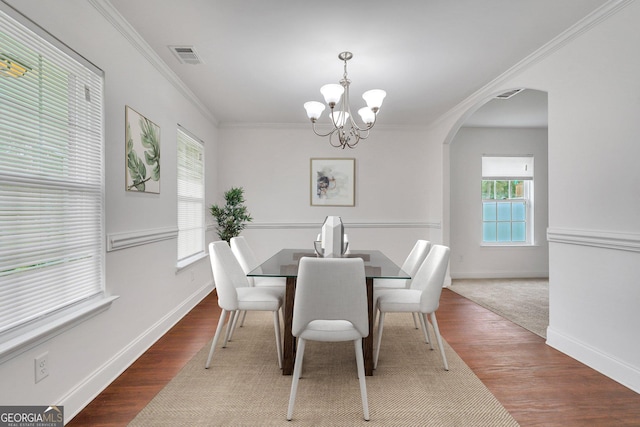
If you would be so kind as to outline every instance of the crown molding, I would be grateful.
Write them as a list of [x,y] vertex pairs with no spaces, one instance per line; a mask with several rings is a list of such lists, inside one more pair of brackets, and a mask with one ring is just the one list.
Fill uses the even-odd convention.
[[108,0],[87,0],[111,25],[123,35],[128,42],[140,52],[142,56],[150,62],[160,73],[164,77],[212,123],[217,126],[218,122],[212,113],[156,53],[151,47],[124,18],[114,7]]
[[[308,122],[302,123],[268,123],[246,122],[223,122],[218,125],[219,129],[249,129],[247,130],[260,129],[289,130],[311,130],[311,126]],[[380,131],[414,131],[418,132],[427,130],[429,128],[425,125],[417,125],[413,124],[407,125],[398,125],[378,124],[374,127]],[[328,131],[332,128],[330,124],[321,124],[317,125],[317,130],[323,130]]]
[[488,83],[451,109],[430,123],[429,128],[432,129],[450,119],[456,117],[460,117],[472,107],[494,94],[500,92],[501,85],[508,81],[527,69],[546,58],[579,36],[621,10],[625,7],[634,2],[634,0],[611,0],[585,17],[534,52]]

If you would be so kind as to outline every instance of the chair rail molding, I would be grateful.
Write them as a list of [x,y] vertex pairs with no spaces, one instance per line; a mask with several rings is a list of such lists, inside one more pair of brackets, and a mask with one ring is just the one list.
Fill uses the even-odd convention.
[[177,239],[178,233],[177,227],[168,227],[166,228],[162,228],[143,230],[139,230],[130,232],[114,233],[107,234],[107,252],[153,243],[165,240]]
[[[390,228],[428,228],[441,229],[441,222],[421,222],[417,221],[397,222],[349,222],[343,221],[344,227],[347,228],[377,228],[381,229]],[[322,225],[322,223],[292,222],[285,223],[283,222],[253,222],[246,225],[246,229],[319,229]]]
[[550,243],[556,243],[577,245],[636,252],[640,252],[640,234],[636,233],[613,232],[609,231],[573,229],[563,228],[549,228],[547,231],[547,238]]

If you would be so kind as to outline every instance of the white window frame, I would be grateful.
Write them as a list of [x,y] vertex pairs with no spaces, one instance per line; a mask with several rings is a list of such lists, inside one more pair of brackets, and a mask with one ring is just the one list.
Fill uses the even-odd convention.
[[[533,155],[511,156],[513,155],[482,155],[482,173],[481,182],[486,181],[523,181],[524,187],[524,193],[522,198],[510,198],[502,200],[494,199],[485,199],[480,194],[480,211],[481,215],[480,226],[480,236],[481,246],[535,246],[534,237],[534,159]],[[483,232],[484,226],[484,204],[489,201],[494,201],[497,203],[525,203],[525,241],[485,241]],[[495,220],[496,224],[501,221]]]
[[21,76],[2,75],[0,82],[0,106],[4,104],[4,117],[0,119],[0,225],[3,231],[0,240],[0,364],[107,309],[118,296],[106,296],[105,289],[104,195],[104,75],[102,71],[5,3],[0,1],[0,29],[3,33],[3,53],[16,60],[26,72]]
[[[206,229],[205,218],[205,157],[204,142],[178,124],[177,135],[177,207],[178,229],[177,254],[177,269],[179,270],[205,257],[205,233]],[[190,148],[192,156],[180,151],[183,148]]]

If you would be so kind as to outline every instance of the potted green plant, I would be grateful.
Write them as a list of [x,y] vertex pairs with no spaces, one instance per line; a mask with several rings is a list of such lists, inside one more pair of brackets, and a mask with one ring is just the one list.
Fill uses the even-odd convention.
[[246,223],[253,220],[244,204],[245,200],[243,194],[244,191],[242,187],[237,188],[232,188],[223,194],[227,203],[223,206],[213,205],[210,208],[210,212],[217,222],[217,232],[220,239],[229,242],[233,237],[237,237],[246,226]]

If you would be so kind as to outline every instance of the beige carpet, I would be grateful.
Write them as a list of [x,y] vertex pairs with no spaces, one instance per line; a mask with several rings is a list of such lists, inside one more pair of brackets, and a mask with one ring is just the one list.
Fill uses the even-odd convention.
[[467,279],[463,280],[457,279],[452,282],[449,289],[542,337],[546,339],[546,331],[549,319],[549,283],[547,279]]
[[438,350],[431,351],[421,338],[421,331],[414,329],[410,315],[392,314],[387,316],[378,369],[367,380],[367,386],[371,421],[364,422],[356,372],[354,351],[352,343],[308,343],[302,377],[300,381],[293,420],[287,423],[286,414],[292,377],[282,375],[277,365],[271,314],[249,313],[244,327],[238,329],[232,342],[225,349],[217,348],[210,369],[205,370],[204,365],[210,344],[204,347],[162,391],[131,421],[130,426],[357,426],[518,426],[516,422],[452,349],[445,344],[450,371],[444,371]]

